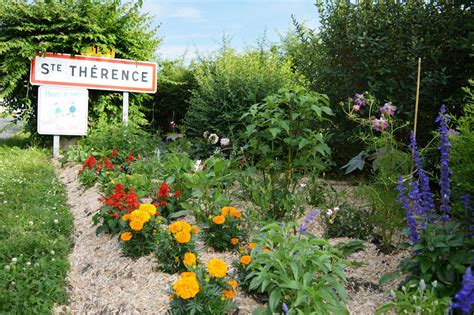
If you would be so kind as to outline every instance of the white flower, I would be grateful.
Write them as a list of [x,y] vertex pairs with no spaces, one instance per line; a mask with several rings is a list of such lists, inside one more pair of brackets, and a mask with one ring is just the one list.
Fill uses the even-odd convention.
[[221,138],[221,146],[225,147],[229,145],[230,143],[230,139],[228,138]]
[[10,265],[5,265],[4,269],[6,270],[4,271],[8,271],[6,272],[10,271],[11,268]]
[[335,207],[333,210],[335,211],[333,212],[338,212],[339,211],[339,207]]
[[54,255],[55,255],[55,251],[53,250],[51,250],[51,254]]
[[196,172],[201,170],[202,169],[201,160],[196,160],[195,166],[194,167],[194,171]]
[[331,209],[327,209],[327,213],[326,211],[327,216],[332,216],[333,212],[333,210]]
[[203,138],[207,139],[209,136],[209,131],[205,131],[203,134]]
[[59,220],[58,219],[54,219],[54,224],[58,224],[59,222]]
[[300,187],[302,188],[306,187],[306,184],[304,183],[300,183]]
[[213,133],[211,134],[210,134],[208,139],[210,143],[211,142],[212,144],[216,144],[219,140],[219,136],[218,138],[217,134]]
[[27,266],[31,266],[31,262],[27,262],[26,264]]
[[29,225],[33,225],[34,224],[33,221],[29,221],[28,223]]
[[55,261],[54,257],[53,259],[52,257],[51,261]]
[[14,282],[13,280],[11,283],[12,286],[15,286],[16,284],[15,280]]
[[17,258],[15,257],[11,259],[11,261],[14,265],[17,261]]

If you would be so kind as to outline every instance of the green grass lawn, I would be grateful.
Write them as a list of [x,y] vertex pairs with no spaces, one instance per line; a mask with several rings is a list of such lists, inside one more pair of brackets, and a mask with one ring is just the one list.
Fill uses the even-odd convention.
[[52,167],[47,160],[47,152],[34,148],[21,149],[17,147],[11,147],[12,141],[0,142],[0,313],[17,314],[50,313],[54,304],[61,304],[67,302],[67,296],[65,290],[65,277],[69,267],[67,257],[71,247],[70,235],[73,228],[72,216],[69,210],[65,205],[65,192],[57,179]]

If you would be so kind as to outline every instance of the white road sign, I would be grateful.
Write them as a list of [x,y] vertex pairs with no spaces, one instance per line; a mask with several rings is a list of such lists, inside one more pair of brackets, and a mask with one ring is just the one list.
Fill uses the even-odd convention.
[[88,90],[84,89],[46,86],[40,86],[38,94],[38,133],[50,135],[87,135],[88,105]]
[[151,62],[137,61],[86,56],[45,53],[47,54],[37,56],[32,60],[30,75],[30,82],[34,85],[45,85],[78,87],[103,90],[110,90],[130,92],[155,93],[156,89],[157,64]]

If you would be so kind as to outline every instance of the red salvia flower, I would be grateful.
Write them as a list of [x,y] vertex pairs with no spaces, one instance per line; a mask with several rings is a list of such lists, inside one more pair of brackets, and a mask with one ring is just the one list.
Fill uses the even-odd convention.
[[103,164],[105,168],[110,169],[108,170],[113,170],[114,168],[113,164],[111,162],[108,157],[105,157],[104,160]]
[[161,207],[165,208],[167,206],[167,202],[165,201],[161,201],[160,204]]
[[174,197],[177,199],[179,199],[181,195],[181,191],[180,190],[176,190],[174,194]]
[[118,155],[118,152],[116,148],[113,148],[111,157],[114,158]]
[[133,156],[133,153],[129,153],[128,157],[126,158],[126,162],[129,164],[135,160],[137,159]]
[[114,213],[113,212],[112,217],[118,219],[116,218],[120,218],[120,214],[116,213]]
[[138,197],[134,191],[133,187],[130,187],[129,192],[126,198],[126,204],[128,208],[129,213],[130,212],[138,208],[140,205],[138,198]]
[[161,185],[157,193],[158,196],[165,199],[169,197],[170,195],[170,188],[166,181],[164,181]]
[[89,169],[93,169],[96,166],[97,162],[97,161],[93,155],[91,154],[88,159],[84,162],[82,169],[83,170],[87,168]]

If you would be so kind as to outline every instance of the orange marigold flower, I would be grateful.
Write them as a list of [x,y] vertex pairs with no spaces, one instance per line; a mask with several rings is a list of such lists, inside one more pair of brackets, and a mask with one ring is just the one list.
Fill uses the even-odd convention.
[[200,230],[198,226],[194,225],[192,227],[192,231],[194,234],[198,234]]
[[232,208],[227,206],[222,208],[221,209],[221,215],[223,216],[227,216],[230,212],[230,208]]
[[120,236],[122,241],[129,241],[132,237],[132,233],[130,232],[123,232]]
[[236,291],[234,290],[224,290],[223,293],[224,298],[227,299],[231,299],[235,297],[236,295]]
[[142,204],[139,206],[139,210],[142,211],[146,212],[151,216],[155,215],[156,211],[156,207],[152,204]]
[[232,238],[230,242],[231,242],[232,245],[237,245],[239,243],[239,239],[237,238]]
[[224,224],[225,220],[225,216],[221,215],[217,216],[216,215],[213,219],[213,223],[217,224],[219,225]]
[[248,255],[245,255],[240,258],[240,262],[245,265],[248,265],[250,263],[251,259],[252,258]]
[[240,218],[241,216],[241,212],[237,210],[238,209],[232,207],[230,211],[230,215],[235,218]]
[[191,252],[188,252],[184,254],[184,258],[183,261],[184,265],[189,266],[195,266],[196,264],[196,256],[195,254]]
[[250,250],[253,250],[257,244],[254,242],[252,242],[248,244],[248,246]]
[[191,240],[191,234],[188,232],[182,231],[175,234],[175,238],[177,242],[182,244],[187,243]]
[[126,214],[122,216],[122,220],[125,221],[129,221],[130,219],[130,215],[128,214]]
[[223,260],[219,259],[211,259],[208,263],[208,271],[210,275],[215,277],[218,278],[224,278],[227,273],[227,265]]
[[184,221],[177,221],[175,222],[169,226],[169,231],[174,234],[178,233],[179,232],[183,232],[190,233],[192,229],[190,224]]
[[143,227],[144,222],[140,220],[133,220],[130,222],[130,226],[132,230],[136,231],[140,231],[144,228]]
[[172,300],[176,297],[175,296],[174,294],[170,294],[169,296],[170,300]]
[[238,284],[236,280],[229,280],[228,283],[233,289],[236,289]]
[[200,289],[196,276],[184,276],[186,277],[181,276],[175,283],[173,286],[173,289],[178,297],[185,299],[193,298],[199,293]]

